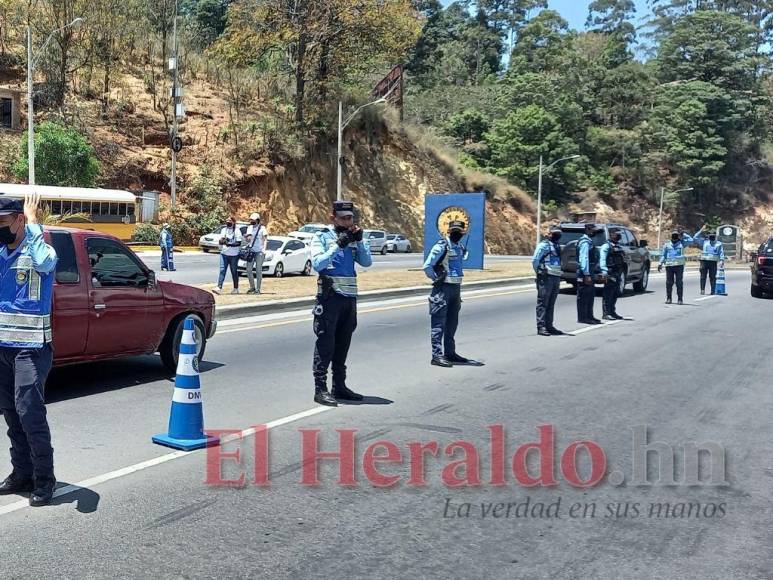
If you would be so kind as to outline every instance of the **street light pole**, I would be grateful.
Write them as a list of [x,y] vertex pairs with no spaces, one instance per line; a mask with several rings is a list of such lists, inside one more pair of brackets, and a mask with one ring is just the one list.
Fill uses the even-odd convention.
[[[36,185],[35,168],[34,124],[34,110],[33,89],[34,67],[37,59],[33,60],[32,43],[32,33],[31,26],[27,25],[27,89],[28,111],[28,179],[29,185]],[[39,56],[44,51],[54,34],[61,32],[70,27],[78,25],[83,22],[83,18],[78,17],[68,24],[51,32],[41,47],[39,52]]]
[[574,155],[561,158],[553,162],[545,169],[543,165],[543,156],[540,154],[539,174],[538,178],[537,211],[536,240],[535,248],[540,243],[541,225],[541,215],[542,191],[543,173],[551,169],[552,167],[561,162],[579,158],[581,155]]
[[[172,94],[173,122],[173,139],[178,136],[178,89],[178,73],[179,69],[178,56],[177,24],[178,16],[178,2],[175,0],[175,11],[173,27],[174,76]],[[172,155],[171,178],[170,188],[171,198],[171,210],[175,209],[176,202],[177,174],[176,176],[177,153],[172,146]]]
[[[665,191],[665,187],[661,187],[661,193],[659,214],[658,225],[658,235],[657,248],[660,249],[661,237],[662,217],[664,202]],[[691,187],[677,190],[671,193],[678,193],[690,191],[695,189]]]

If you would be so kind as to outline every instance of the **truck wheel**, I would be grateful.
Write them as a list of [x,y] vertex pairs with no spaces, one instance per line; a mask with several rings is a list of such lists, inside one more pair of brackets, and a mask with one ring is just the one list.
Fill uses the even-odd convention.
[[381,252],[380,250],[381,255],[386,255],[388,251],[388,249],[386,245],[384,245],[383,247],[382,245]]
[[633,287],[636,292],[645,292],[648,286],[650,266],[646,264],[642,273],[642,277],[638,282],[634,283]]
[[764,294],[764,293],[759,286],[752,284],[751,287],[751,296],[755,298],[763,298]]
[[627,273],[624,269],[618,277],[618,290],[619,296],[623,296],[625,294],[625,290],[627,283]]
[[[163,364],[170,373],[176,373],[179,355],[179,350],[186,316],[175,319],[171,324],[159,349],[159,351]],[[206,346],[206,333],[202,319],[196,315],[191,315],[194,321],[194,334],[197,346],[197,356],[200,363],[203,358]]]

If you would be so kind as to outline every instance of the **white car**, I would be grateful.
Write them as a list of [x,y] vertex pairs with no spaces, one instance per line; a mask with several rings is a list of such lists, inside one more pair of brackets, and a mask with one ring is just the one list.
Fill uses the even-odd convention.
[[[207,253],[211,251],[220,251],[220,246],[219,242],[220,238],[220,233],[225,224],[223,224],[215,231],[200,237],[199,246],[204,253]],[[240,229],[242,236],[246,235],[247,229],[249,224],[245,222],[237,222],[237,225]]]
[[[266,253],[262,268],[263,275],[274,276],[279,278],[289,273],[299,273],[308,277],[312,273],[311,250],[310,246],[295,238],[280,236],[268,236]],[[239,260],[238,269],[240,273],[246,273],[246,265],[243,260]]]
[[369,246],[372,253],[379,253],[384,255],[388,252],[387,239],[387,233],[382,230],[377,230],[367,229],[363,231],[363,238],[369,242]]
[[387,235],[387,240],[386,244],[388,251],[393,253],[402,252],[409,253],[413,250],[410,242],[404,235],[391,233]]
[[314,236],[318,232],[323,231],[331,227],[327,224],[315,223],[307,224],[298,229],[299,230],[288,233],[288,237],[295,238],[303,241],[308,244],[310,244]]

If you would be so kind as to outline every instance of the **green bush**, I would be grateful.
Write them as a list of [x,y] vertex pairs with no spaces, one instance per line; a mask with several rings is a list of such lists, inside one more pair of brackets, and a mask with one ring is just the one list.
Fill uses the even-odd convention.
[[[93,148],[85,138],[75,130],[49,122],[43,122],[35,132],[35,155],[36,182],[41,185],[81,187],[93,187],[100,170],[100,165]],[[26,180],[28,173],[28,149],[27,136],[25,132],[20,143],[20,157],[14,165],[13,171],[20,180]]]
[[132,241],[145,243],[155,245],[159,244],[160,236],[160,230],[157,226],[147,223],[142,223],[137,225],[137,226],[132,237]]

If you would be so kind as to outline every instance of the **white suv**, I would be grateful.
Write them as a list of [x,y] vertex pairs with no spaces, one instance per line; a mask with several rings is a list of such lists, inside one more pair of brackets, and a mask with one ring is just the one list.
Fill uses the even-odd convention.
[[387,231],[367,229],[363,231],[363,239],[368,241],[371,252],[372,253],[380,252],[383,256],[388,252],[387,237]]

